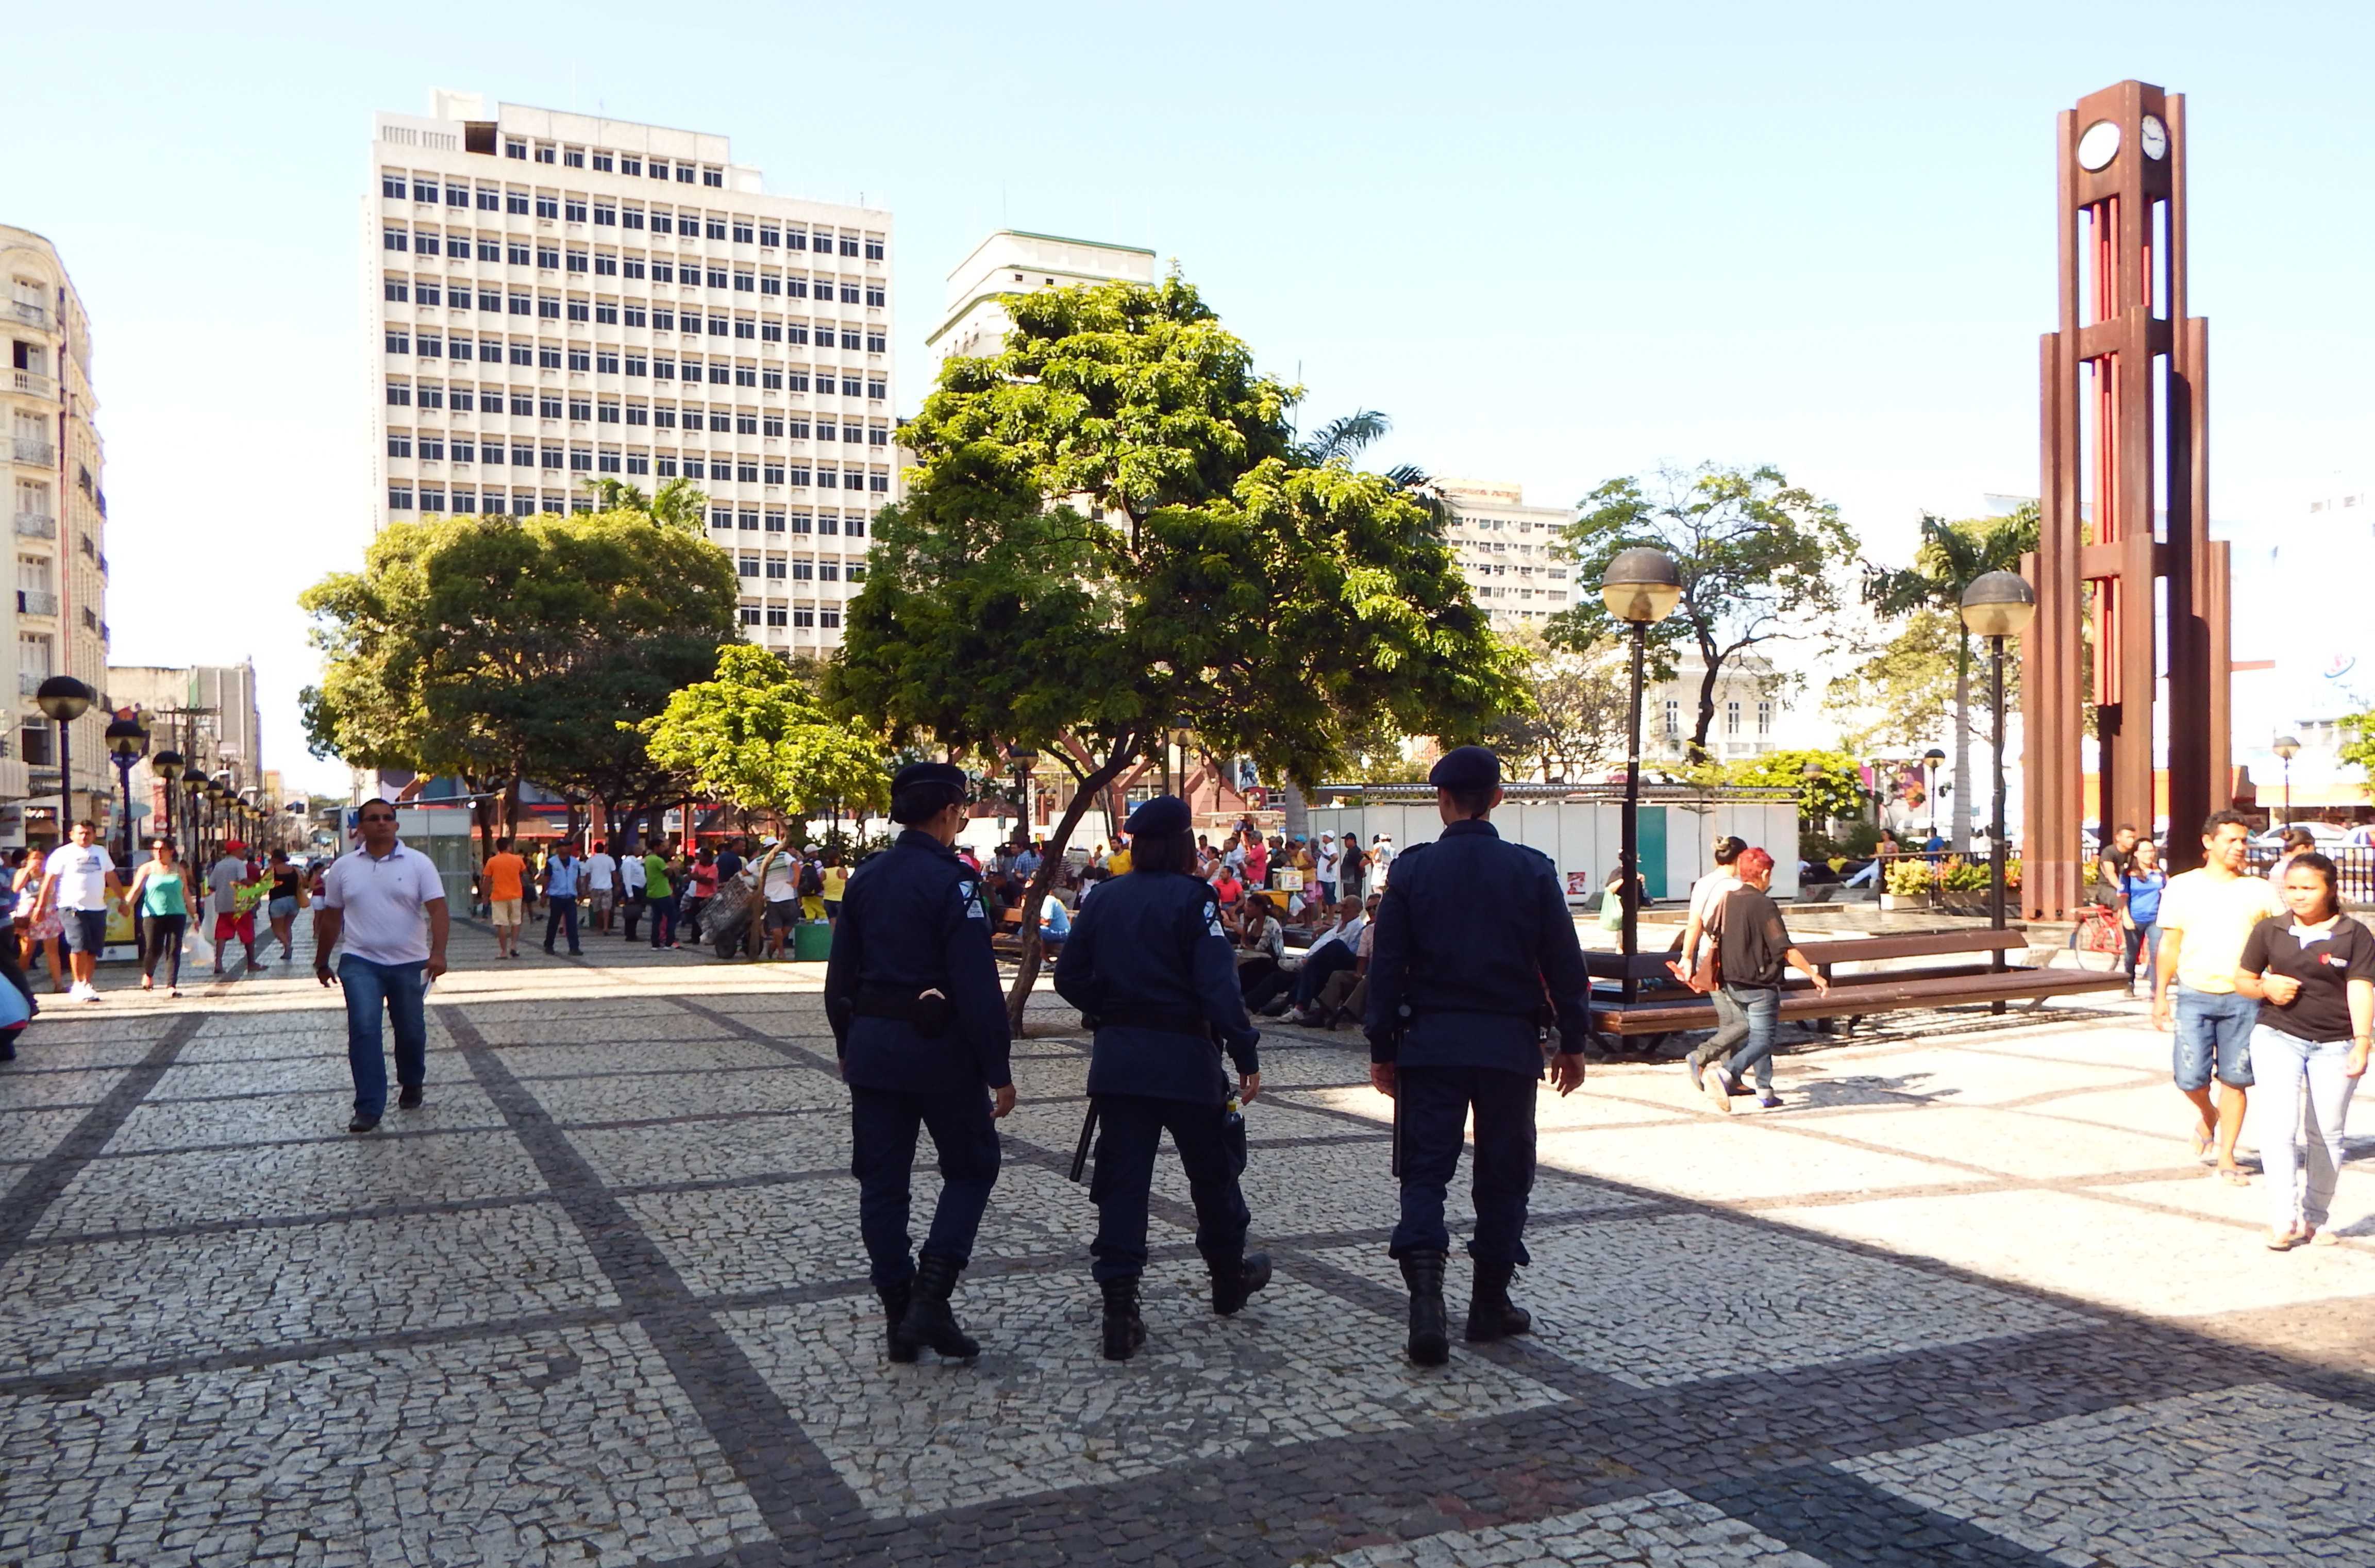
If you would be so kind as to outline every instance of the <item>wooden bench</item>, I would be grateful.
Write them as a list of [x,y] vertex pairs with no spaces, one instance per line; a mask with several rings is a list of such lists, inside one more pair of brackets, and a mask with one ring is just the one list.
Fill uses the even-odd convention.
[[[2041,1001],[2050,996],[2127,988],[2130,979],[2123,973],[2016,968],[2004,971],[1944,975],[1918,973],[1844,976],[1827,996],[1816,993],[1810,984],[1797,979],[1783,986],[1778,1016],[1783,1020],[1859,1018],[1883,1012],[2022,1000]],[[1604,1034],[1629,1038],[1712,1029],[1717,1021],[1712,1001],[1684,990],[1673,999],[1662,997],[1632,1005],[1593,1006],[1595,1026]]]

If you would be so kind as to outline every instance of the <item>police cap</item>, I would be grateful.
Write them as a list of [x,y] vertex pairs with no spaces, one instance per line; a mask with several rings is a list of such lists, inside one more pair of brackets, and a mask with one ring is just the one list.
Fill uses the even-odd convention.
[[933,761],[918,761],[901,768],[894,776],[892,788],[893,796],[920,785],[947,785],[962,792],[967,787],[967,778],[962,770],[949,763]]
[[1458,791],[1487,790],[1498,787],[1501,782],[1500,763],[1495,754],[1484,747],[1461,746],[1445,754],[1434,766],[1428,777],[1429,784],[1436,788]]
[[1137,808],[1127,819],[1126,830],[1130,835],[1146,834],[1164,835],[1186,831],[1190,828],[1192,820],[1188,806],[1179,796],[1165,795],[1152,797]]

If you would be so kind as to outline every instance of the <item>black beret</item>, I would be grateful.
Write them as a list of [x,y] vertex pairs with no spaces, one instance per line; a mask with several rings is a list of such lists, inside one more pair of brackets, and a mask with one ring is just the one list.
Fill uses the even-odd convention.
[[1436,788],[1460,791],[1497,788],[1501,782],[1500,763],[1493,752],[1480,746],[1462,746],[1445,754],[1433,767],[1427,782]]
[[946,762],[918,761],[899,769],[892,782],[892,792],[894,796],[918,785],[949,785],[963,793],[967,787],[967,778],[961,769]]
[[1179,796],[1164,795],[1153,797],[1139,806],[1130,815],[1126,823],[1126,831],[1130,834],[1151,833],[1160,835],[1181,832],[1190,829],[1192,819],[1188,806]]

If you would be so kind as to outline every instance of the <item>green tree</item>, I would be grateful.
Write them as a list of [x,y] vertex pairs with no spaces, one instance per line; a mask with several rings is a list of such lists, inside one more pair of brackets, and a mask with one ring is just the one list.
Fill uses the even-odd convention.
[[878,812],[888,806],[889,772],[880,737],[828,714],[806,682],[775,654],[738,642],[718,649],[714,675],[673,692],[662,712],[638,725],[655,764],[687,778],[695,793],[730,803],[747,813],[763,813],[786,820],[797,842],[805,842],[808,818],[827,808]]
[[2345,737],[2337,747],[2337,755],[2344,763],[2357,767],[2371,780],[2375,780],[2375,709],[2348,715],[2338,722]]
[[616,478],[591,477],[583,481],[598,512],[624,511],[641,513],[661,524],[703,532],[707,496],[691,481],[681,477],[668,479],[654,495],[647,496],[637,487]]
[[996,355],[951,360],[905,437],[918,459],[903,502],[880,515],[866,587],[848,607],[844,647],[828,683],[835,701],[894,734],[992,758],[1001,747],[1029,747],[1069,772],[1076,788],[1024,902],[1025,955],[1010,1002],[1018,1013],[1036,972],[1036,911],[1053,867],[1089,806],[1174,726],[1189,728],[1211,754],[1252,756],[1266,772],[1309,785],[1347,760],[1352,739],[1383,715],[1406,733],[1470,738],[1519,696],[1512,669],[1426,513],[1384,477],[1304,460],[1285,422],[1294,390],[1257,372],[1246,348],[1176,276],[1151,287],[1113,284],[1043,291],[1009,300],[1015,325]]
[[1726,770],[1728,782],[1743,786],[1789,789],[1797,796],[1802,822],[1808,828],[1829,820],[1860,818],[1866,808],[1867,797],[1856,759],[1844,751],[1795,749],[1781,750],[1732,761]]
[[1690,471],[1661,470],[1650,489],[1635,477],[1612,478],[1583,500],[1581,517],[1566,531],[1564,545],[1580,588],[1575,605],[1551,620],[1548,632],[1558,644],[1578,651],[1626,631],[1593,591],[1613,557],[1626,548],[1660,548],[1675,560],[1684,590],[1676,611],[1648,631],[1660,678],[1672,678],[1676,649],[1694,645],[1702,660],[1699,702],[1687,753],[1694,760],[1705,760],[1724,666],[1762,643],[1797,636],[1828,640],[1827,625],[1838,608],[1837,581],[1856,555],[1853,536],[1838,518],[1836,506],[1787,481],[1776,468],[1735,469],[1707,464]]
[[1581,783],[1589,774],[1624,758],[1629,715],[1629,668],[1623,644],[1612,639],[1577,650],[1551,645],[1538,630],[1528,628],[1508,641],[1523,666],[1522,678],[1530,702],[1505,714],[1491,729],[1492,743],[1505,754],[1533,758],[1546,780]]
[[1968,853],[1971,803],[1971,639],[1960,621],[1960,596],[1978,577],[1993,571],[2017,572],[2023,555],[2038,548],[2038,511],[2031,502],[2006,516],[1950,523],[1925,513],[1920,523],[1920,540],[1911,568],[1866,567],[1862,598],[1879,615],[1895,618],[1930,609],[1951,618],[1955,647],[1953,758],[1956,800],[1949,843],[1957,854]]
[[[637,734],[620,730],[659,711],[670,692],[711,669],[718,643],[734,636],[738,584],[729,560],[706,539],[631,510],[571,516],[448,518],[389,525],[370,543],[361,572],[332,573],[301,596],[325,659],[322,680],[302,694],[311,749],[360,765],[455,775],[482,800],[497,790],[514,799],[520,779],[591,793],[613,808],[645,808],[663,796]],[[481,809],[481,837],[491,833],[493,812]]]

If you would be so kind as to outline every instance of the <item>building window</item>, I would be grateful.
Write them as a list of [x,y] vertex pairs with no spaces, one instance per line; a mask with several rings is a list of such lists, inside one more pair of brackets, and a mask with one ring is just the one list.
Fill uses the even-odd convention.
[[407,230],[390,228],[383,230],[384,250],[394,252],[406,252],[408,248],[408,236]]
[[865,350],[870,354],[881,354],[887,352],[887,335],[881,331],[868,330],[865,337]]
[[629,454],[626,458],[626,470],[629,475],[648,476],[650,469],[650,459],[647,454]]
[[588,253],[579,250],[572,250],[566,253],[567,270],[573,273],[585,274],[590,271],[590,261]]
[[796,580],[813,581],[815,567],[812,561],[801,560],[790,563],[792,578]]
[[839,253],[845,257],[857,257],[860,253],[860,241],[858,236],[851,234],[843,234],[840,238],[840,245]]
[[732,242],[738,244],[750,244],[753,242],[754,235],[753,226],[748,219],[737,218],[732,221]]
[[771,366],[763,367],[761,373],[762,386],[763,390],[784,391],[784,372],[780,367]]
[[764,525],[766,533],[783,534],[786,530],[785,515],[782,512],[771,510],[765,514]]
[[763,248],[779,248],[782,241],[781,231],[774,226],[761,225],[758,233],[758,243]]
[[884,260],[884,242],[875,238],[868,238],[864,242],[864,252],[865,259],[879,262]]
[[[622,211],[622,229],[632,230],[640,230],[645,228],[644,211],[637,207],[624,207]],[[639,277],[643,276],[640,270],[631,271],[630,276]]]
[[702,182],[706,187],[722,188],[723,184],[722,170],[714,168],[704,168],[702,171]]
[[551,164],[555,162],[555,147],[549,144],[538,144],[535,150],[535,161],[543,164]]
[[885,290],[880,285],[868,284],[864,290],[864,303],[870,308],[883,308],[886,299]]
[[392,407],[411,407],[411,389],[408,383],[390,383],[386,386],[386,404]]
[[504,211],[509,215],[526,216],[530,211],[530,198],[528,193],[517,190],[510,190],[505,193]]
[[867,532],[866,520],[861,514],[852,513],[845,518],[845,533],[847,537],[864,537]]
[[546,219],[558,219],[560,216],[559,197],[544,194],[538,194],[535,198],[536,217]]
[[423,435],[419,442],[417,454],[420,460],[431,462],[443,461],[444,444],[442,438]]
[[383,172],[383,195],[384,199],[402,200],[407,196],[406,181],[401,174]]
[[408,283],[403,278],[390,277],[384,279],[384,300],[388,302],[408,302],[409,293]]
[[820,628],[826,630],[839,629],[842,621],[842,612],[837,609],[822,609],[818,612]]
[[387,455],[392,458],[408,458],[411,456],[411,441],[408,435],[392,433],[386,438]]
[[839,288],[840,303],[848,304],[857,304],[860,302],[861,297],[860,286],[855,282],[844,281]]
[[729,530],[733,527],[733,513],[731,508],[713,508],[710,516],[710,527],[714,530],[723,529]]
[[786,248],[797,251],[807,251],[809,247],[808,232],[795,228],[786,230],[785,238]]
[[746,606],[739,608],[739,623],[746,626],[759,626],[762,621],[762,611],[759,607]]
[[570,300],[567,308],[567,319],[573,322],[584,323],[589,321],[590,313],[590,303],[583,300]]
[[591,419],[591,402],[578,395],[573,395],[568,402],[568,418],[573,422],[585,422]]
[[1774,703],[1769,701],[1760,701],[1757,705],[1757,733],[1761,736],[1769,736],[1772,732],[1774,711]]
[[868,487],[870,493],[886,494],[889,488],[889,477],[887,473],[877,471],[868,475]]
[[584,149],[572,147],[563,149],[563,162],[566,167],[585,168],[585,155]]
[[1736,701],[1728,701],[1726,704],[1725,722],[1725,734],[1730,737],[1740,733],[1742,710],[1741,703]]
[[846,581],[853,584],[862,583],[866,580],[867,569],[863,564],[851,564],[846,568],[845,574]]
[[797,628],[808,628],[813,626],[815,614],[814,610],[806,608],[794,608],[791,612],[792,625]]
[[507,158],[524,160],[527,159],[527,144],[523,140],[507,139],[505,145],[505,154]]
[[410,352],[410,340],[408,333],[401,329],[386,329],[384,336],[384,352],[391,354],[407,354]]
[[480,186],[477,192],[476,210],[492,213],[502,210],[502,193],[492,186]]
[[388,505],[391,511],[412,511],[414,504],[413,493],[409,485],[391,485],[388,489]]
[[[711,217],[706,219],[703,231],[707,239],[722,241],[727,239],[727,227],[724,218]],[[722,283],[715,286],[723,287]]]
[[598,171],[613,171],[613,156],[609,151],[597,150],[592,153],[592,167]]
[[786,608],[779,607],[771,607],[765,610],[766,625],[772,628],[781,628],[786,624],[787,612]]

